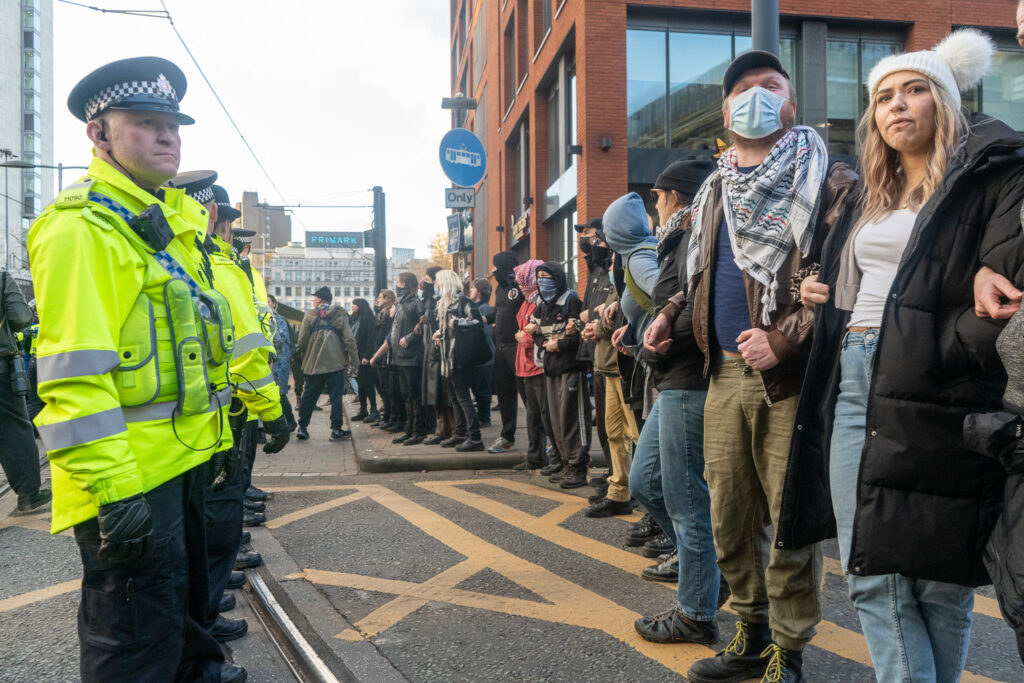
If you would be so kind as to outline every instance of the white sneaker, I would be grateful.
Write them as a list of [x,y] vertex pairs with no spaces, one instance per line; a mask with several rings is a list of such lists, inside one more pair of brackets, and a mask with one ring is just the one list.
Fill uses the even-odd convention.
[[508,440],[503,437],[498,437],[488,449],[488,453],[503,453],[511,451],[515,448],[514,442]]

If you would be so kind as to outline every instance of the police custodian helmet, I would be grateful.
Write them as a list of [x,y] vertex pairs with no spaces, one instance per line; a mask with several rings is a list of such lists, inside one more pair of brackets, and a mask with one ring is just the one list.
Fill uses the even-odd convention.
[[73,115],[84,122],[90,121],[103,112],[110,109],[163,112],[173,114],[180,124],[189,125],[195,120],[179,111],[179,103],[186,91],[187,83],[183,73],[173,62],[157,57],[137,57],[117,61],[101,66],[82,79],[72,90],[68,99],[68,106]]

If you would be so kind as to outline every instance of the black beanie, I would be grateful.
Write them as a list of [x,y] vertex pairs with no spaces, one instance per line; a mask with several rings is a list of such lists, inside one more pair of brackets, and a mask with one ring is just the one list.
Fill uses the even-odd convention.
[[315,291],[314,295],[321,300],[326,303],[331,303],[333,297],[329,288],[324,286]]
[[674,190],[683,195],[694,197],[706,178],[717,168],[717,163],[713,159],[691,157],[691,158],[674,161],[659,174],[654,185],[654,189],[667,190]]
[[437,273],[444,269],[439,266],[432,266],[427,268],[425,272],[426,276],[429,276],[432,280],[436,278]]

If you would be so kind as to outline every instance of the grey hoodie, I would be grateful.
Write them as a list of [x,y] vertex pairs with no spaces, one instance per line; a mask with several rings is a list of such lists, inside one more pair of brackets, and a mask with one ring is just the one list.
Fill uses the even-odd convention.
[[[605,239],[610,248],[622,257],[625,268],[642,291],[651,297],[658,277],[657,240],[650,230],[650,225],[643,201],[637,193],[631,192],[613,201],[606,210],[603,217]],[[627,289],[623,290],[620,306],[630,329],[622,342],[628,347],[638,347],[642,341],[643,333],[653,319]],[[635,357],[639,357],[638,349],[633,348]]]

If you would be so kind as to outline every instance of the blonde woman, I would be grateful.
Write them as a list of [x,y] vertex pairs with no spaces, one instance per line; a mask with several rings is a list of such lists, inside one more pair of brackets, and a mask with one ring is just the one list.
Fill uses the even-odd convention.
[[434,335],[435,343],[441,347],[441,374],[447,386],[455,419],[455,430],[451,438],[441,442],[442,447],[451,447],[460,452],[484,450],[480,429],[480,420],[470,391],[473,381],[474,367],[461,366],[455,347],[455,326],[458,321],[475,320],[482,324],[482,318],[475,305],[464,293],[463,283],[457,274],[450,270],[441,270],[435,276],[435,284],[438,297],[437,308],[437,331]]
[[1003,475],[997,462],[969,452],[961,435],[964,416],[998,406],[1005,380],[994,350],[1000,324],[976,317],[972,288],[975,273],[982,264],[1009,277],[1019,273],[1024,256],[1018,213],[1024,193],[1024,138],[995,118],[962,114],[960,92],[974,86],[986,72],[994,49],[988,37],[973,29],[954,32],[935,49],[884,58],[869,75],[870,104],[860,125],[862,180],[857,209],[826,243],[820,278],[805,278],[799,290],[805,306],[816,305],[814,341],[797,417],[776,546],[797,547],[829,537],[837,527],[842,565],[849,573],[849,588],[880,681],[957,681],[963,669],[969,644],[974,587],[990,582],[981,559],[1001,499]]

